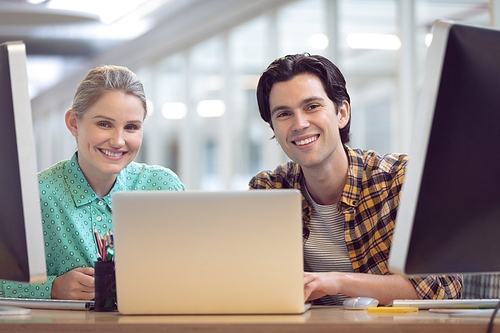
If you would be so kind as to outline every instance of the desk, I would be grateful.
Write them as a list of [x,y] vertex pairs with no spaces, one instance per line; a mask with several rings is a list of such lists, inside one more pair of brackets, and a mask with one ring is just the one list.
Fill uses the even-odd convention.
[[[417,313],[382,315],[369,315],[364,311],[347,311],[340,307],[315,307],[301,315],[266,315],[198,316],[124,316],[116,312],[73,311],[67,310],[32,310],[32,314],[24,318],[0,317],[0,332],[69,332],[73,333],[84,332],[102,333],[123,332],[233,332],[241,333],[250,332],[305,332],[309,333],[324,332],[368,332],[373,333],[384,332],[423,332],[427,333],[436,332],[486,332],[489,318],[472,318],[454,317],[444,314],[430,313],[424,309]],[[500,332],[500,318],[494,326],[494,332]]]

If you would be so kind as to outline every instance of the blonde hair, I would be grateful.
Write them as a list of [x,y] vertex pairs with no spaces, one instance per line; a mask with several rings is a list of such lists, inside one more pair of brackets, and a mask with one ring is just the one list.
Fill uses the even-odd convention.
[[96,101],[106,93],[118,90],[128,94],[137,96],[141,101],[144,108],[144,119],[147,114],[147,105],[143,85],[137,75],[127,68],[120,66],[107,65],[92,69],[83,80],[78,87],[73,100],[72,108],[77,118],[81,118],[87,109],[93,105]]

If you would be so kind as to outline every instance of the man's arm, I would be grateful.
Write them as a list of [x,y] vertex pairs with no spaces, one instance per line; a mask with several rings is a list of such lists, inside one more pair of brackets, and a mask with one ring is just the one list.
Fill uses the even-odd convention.
[[395,299],[419,299],[414,287],[410,281],[402,276],[398,275],[379,275],[362,273],[325,272],[327,273],[304,273],[304,293],[306,302],[328,295],[334,295],[339,293],[354,297],[369,297],[377,299],[383,305]]

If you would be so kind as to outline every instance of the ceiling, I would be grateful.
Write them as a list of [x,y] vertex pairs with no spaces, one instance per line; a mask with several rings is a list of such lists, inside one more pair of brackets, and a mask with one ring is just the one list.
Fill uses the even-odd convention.
[[[30,86],[30,94],[32,98],[42,91],[52,86],[77,67],[79,63],[136,38],[144,34],[164,19],[165,15],[172,13],[197,1],[193,0],[184,1],[168,0],[87,0],[83,1],[67,0],[0,0],[0,42],[22,40],[26,45],[26,50],[28,58],[28,71]],[[110,18],[109,13],[114,14]]]
[[[19,40],[25,41],[28,58],[28,70],[31,98],[35,97],[42,91],[54,86],[73,73],[80,79],[82,74],[76,72],[86,70],[97,63],[105,63],[112,59],[115,63],[130,64],[137,64],[146,59],[155,59],[198,42],[229,27],[239,24],[275,7],[281,6],[294,0],[0,0],[0,42]],[[478,3],[477,10],[485,12],[485,0],[418,0],[429,4],[430,12],[437,11],[432,5],[437,2],[443,4]],[[357,31],[355,25],[361,30],[363,22],[347,19],[349,30]],[[367,18],[382,15],[383,1],[379,1],[379,5],[372,8],[381,8],[375,16],[371,10]],[[432,20],[424,20],[425,24],[432,24]],[[463,15],[471,16],[470,10]],[[65,89],[63,85],[56,89]],[[428,14],[424,13],[420,17],[424,17]]]
[[[98,1],[107,5],[101,5],[95,0],[76,1],[46,0],[1,0],[0,5],[0,41],[22,40],[26,43],[28,55],[73,57],[90,56],[116,45],[122,42],[136,37],[147,31],[161,20],[162,12],[173,5],[174,0],[112,0]],[[117,12],[115,16],[109,17],[108,12]],[[116,9],[123,6],[124,10],[116,11]]]
[[87,62],[91,60],[93,66],[97,63],[105,63],[111,59],[116,63],[131,65],[145,58],[151,59],[174,48],[186,47],[186,43],[192,44],[223,30],[260,14],[264,9],[280,6],[293,0],[92,0],[0,0],[0,42],[19,40],[25,41],[28,60],[28,77],[30,84],[30,95],[33,99],[42,91],[54,86],[64,78],[75,72],[90,68]]

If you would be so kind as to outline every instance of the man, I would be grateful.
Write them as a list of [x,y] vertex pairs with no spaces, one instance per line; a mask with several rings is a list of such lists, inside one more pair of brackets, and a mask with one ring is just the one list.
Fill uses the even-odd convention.
[[327,305],[341,305],[344,298],[361,296],[377,298],[382,305],[395,299],[440,298],[461,298],[462,281],[460,276],[432,277],[408,279],[399,275],[392,275],[388,270],[388,258],[403,179],[408,157],[400,154],[379,155],[375,152],[352,149],[345,145],[349,141],[350,115],[350,98],[346,90],[344,77],[336,66],[324,57],[298,53],[275,60],[261,76],[257,89],[257,98],[261,116],[272,128],[276,139],[286,154],[292,161],[279,166],[273,171],[260,172],[249,182],[252,189],[297,188],[302,194],[304,241],[304,286],[305,300]]

